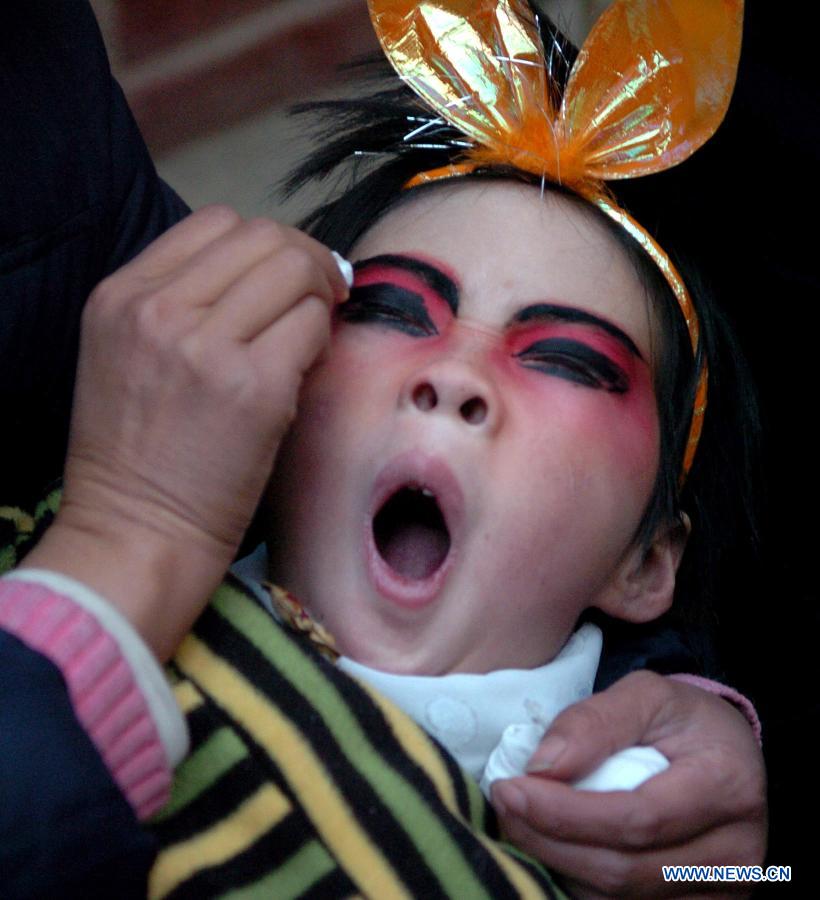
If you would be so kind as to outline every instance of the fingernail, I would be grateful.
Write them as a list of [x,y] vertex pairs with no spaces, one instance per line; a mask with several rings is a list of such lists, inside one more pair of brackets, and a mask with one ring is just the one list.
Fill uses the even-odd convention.
[[351,263],[335,251],[331,252],[336,261],[339,269],[348,287],[352,287],[354,279],[353,267]]
[[518,816],[525,815],[527,808],[527,802],[526,797],[522,791],[516,786],[512,784],[505,784],[495,789],[493,796],[498,813],[503,816],[510,814]]
[[554,767],[560,757],[568,745],[564,738],[557,736],[546,738],[540,745],[529,761],[526,766],[526,772],[530,774],[534,774],[548,771]]

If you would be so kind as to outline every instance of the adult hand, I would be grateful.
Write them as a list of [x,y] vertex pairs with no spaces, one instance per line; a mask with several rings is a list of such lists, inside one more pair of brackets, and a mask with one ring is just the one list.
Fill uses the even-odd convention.
[[[583,898],[609,896],[654,897],[751,888],[747,885],[663,883],[661,866],[679,864],[761,864],[765,853],[767,824],[763,757],[747,720],[727,702],[700,689],[647,672],[633,673],[603,692],[569,708],[556,719],[527,767],[540,773],[495,783],[492,796],[506,836],[515,844],[563,875],[572,895]],[[568,783],[588,773],[615,751],[634,744],[653,745],[669,759],[671,767],[634,790],[602,793],[575,790]]]
[[86,582],[121,607],[162,658],[170,655],[229,565],[263,491],[281,439],[295,413],[301,379],[327,343],[331,305],[347,296],[347,286],[330,251],[306,235],[266,220],[244,221],[228,208],[201,209],[161,237],[133,261],[100,284],[88,301],[82,322],[81,345],[62,507],[54,524],[26,564],[53,568]]

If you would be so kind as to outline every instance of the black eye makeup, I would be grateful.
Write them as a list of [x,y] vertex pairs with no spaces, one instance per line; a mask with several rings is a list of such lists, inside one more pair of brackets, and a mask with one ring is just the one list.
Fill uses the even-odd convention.
[[458,307],[458,284],[444,272],[422,260],[411,256],[384,254],[360,261],[354,265],[355,281],[348,300],[337,308],[337,316],[341,321],[382,325],[415,337],[426,337],[438,335],[442,326],[456,314]]
[[629,388],[629,381],[624,371],[605,355],[582,342],[570,338],[554,337],[536,341],[514,355],[523,366],[585,386],[620,394],[625,393]]
[[374,283],[366,285],[353,287],[348,300],[337,308],[337,315],[340,320],[353,323],[372,323],[386,326],[415,337],[437,336],[438,331],[428,312],[422,296],[410,290],[391,283]]

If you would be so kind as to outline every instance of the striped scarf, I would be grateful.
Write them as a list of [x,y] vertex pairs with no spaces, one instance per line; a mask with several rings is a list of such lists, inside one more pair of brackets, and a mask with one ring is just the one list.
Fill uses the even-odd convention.
[[350,678],[318,654],[307,638],[279,626],[235,579],[228,578],[183,644],[170,667],[178,701],[187,716],[192,738],[192,753],[178,770],[171,801],[150,825],[162,846],[149,882],[153,898],[336,898],[362,896],[386,900],[393,898],[535,898],[564,896],[544,869],[498,839],[495,818],[475,784],[437,743],[389,701]]

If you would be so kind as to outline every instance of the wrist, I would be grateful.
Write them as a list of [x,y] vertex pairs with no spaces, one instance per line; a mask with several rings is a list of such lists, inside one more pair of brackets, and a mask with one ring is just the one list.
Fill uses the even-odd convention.
[[232,558],[231,549],[193,540],[186,535],[176,537],[134,521],[87,521],[84,517],[61,510],[54,523],[21,564],[21,568],[41,568],[64,574],[84,584],[104,597],[126,617],[162,662],[170,658],[220,581]]

